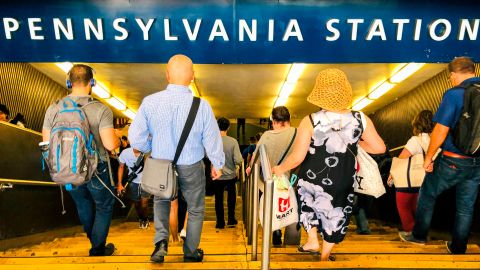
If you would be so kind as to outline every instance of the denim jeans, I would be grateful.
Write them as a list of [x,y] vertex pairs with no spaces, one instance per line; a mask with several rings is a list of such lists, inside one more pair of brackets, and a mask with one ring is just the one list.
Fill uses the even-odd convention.
[[91,243],[90,255],[103,255],[112,215],[114,203],[114,198],[106,188],[100,182],[99,177],[103,183],[113,191],[113,187],[109,179],[108,166],[106,162],[102,162],[98,164],[97,171],[98,178],[94,175],[89,182],[80,186],[74,188],[69,192],[76,205],[79,218],[88,237]]
[[466,252],[468,237],[473,216],[474,206],[479,188],[480,178],[480,158],[471,158],[465,159],[448,157],[441,154],[435,161],[433,172],[427,174],[421,187],[417,207],[415,218],[415,225],[412,233],[415,238],[422,240],[426,240],[432,217],[437,196],[444,191],[456,186],[456,212],[453,232],[452,233],[452,243],[450,247],[452,252],[458,254],[462,254]]
[[[186,240],[183,246],[183,251],[185,256],[195,256],[200,240],[205,212],[205,187],[206,181],[203,160],[191,165],[177,165],[178,175],[178,181],[179,187],[187,204],[188,219],[186,233]],[[154,221],[155,229],[154,244],[165,239],[168,243],[169,235],[169,221],[171,200],[162,200],[155,196],[154,199]]]

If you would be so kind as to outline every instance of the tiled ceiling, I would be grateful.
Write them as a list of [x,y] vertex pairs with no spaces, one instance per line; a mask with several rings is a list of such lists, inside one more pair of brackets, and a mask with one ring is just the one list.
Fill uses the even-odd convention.
[[[216,115],[231,118],[243,118],[252,119],[268,117],[282,84],[290,69],[290,64],[275,64],[259,65],[203,64],[194,66],[197,87],[202,97],[209,101]],[[148,95],[165,88],[167,84],[165,73],[166,64],[121,64],[95,63],[90,65],[96,70],[96,78],[109,88],[112,94],[125,101],[128,107],[137,110],[143,98]],[[373,64],[308,64],[299,79],[297,84],[286,105],[290,110],[293,118],[300,118],[318,109],[305,100],[314,85],[317,73],[324,69],[333,67],[343,69],[352,84],[354,101],[368,93],[373,86],[389,77],[392,72],[397,68],[399,64],[385,63]],[[445,69],[446,64],[426,64],[420,70],[403,82],[397,85],[388,93],[365,108],[363,112],[370,113],[383,107]],[[64,84],[66,76],[64,72],[52,63],[32,63],[33,66],[60,84]]]

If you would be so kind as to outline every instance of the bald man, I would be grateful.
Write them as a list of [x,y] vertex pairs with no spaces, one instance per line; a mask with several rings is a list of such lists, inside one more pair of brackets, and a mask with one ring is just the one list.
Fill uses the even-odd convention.
[[[194,78],[193,62],[186,55],[174,55],[168,62],[166,73],[166,77],[169,83],[166,89],[146,97],[143,101],[135,118],[129,130],[129,139],[132,147],[142,152],[151,152],[151,158],[173,160],[175,152],[193,100],[193,95],[188,86]],[[203,159],[206,154],[212,163],[211,173],[213,179],[218,179],[221,175],[221,169],[224,165],[225,160],[221,135],[211,107],[207,101],[201,100],[198,112],[188,138],[177,162],[179,188],[187,201],[188,221],[187,232],[183,247],[185,262],[201,262],[203,258],[203,251],[198,248],[202,229],[205,207],[205,179]],[[149,260],[159,263],[163,262],[168,251],[170,202],[154,197],[154,221],[156,233],[154,239],[155,248]]]

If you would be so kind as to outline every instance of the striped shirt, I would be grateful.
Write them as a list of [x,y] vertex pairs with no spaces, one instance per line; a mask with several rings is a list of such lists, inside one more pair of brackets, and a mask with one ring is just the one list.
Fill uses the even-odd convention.
[[[143,101],[129,130],[129,140],[132,147],[143,152],[147,152],[151,151],[151,157],[158,159],[162,159],[173,160],[175,152],[189,112],[193,99],[193,95],[187,86],[169,84],[166,89],[146,97]],[[221,169],[224,165],[225,160],[221,135],[212,110],[208,102],[202,99],[199,108],[196,118],[182,152],[177,163],[179,165],[191,165],[203,159],[206,154],[216,169]]]

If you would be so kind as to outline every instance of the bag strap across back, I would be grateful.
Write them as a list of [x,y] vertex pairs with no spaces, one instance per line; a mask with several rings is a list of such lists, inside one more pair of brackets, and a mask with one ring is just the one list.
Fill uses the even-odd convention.
[[190,111],[188,115],[187,120],[183,129],[177,148],[175,154],[174,159],[172,162],[173,165],[176,165],[184,146],[194,122],[199,108],[200,102],[200,98],[196,97],[194,97]]
[[295,128],[293,136],[288,146],[283,154],[281,158],[278,162],[277,165],[280,165],[285,158],[291,147],[296,137],[297,131],[297,129]]

